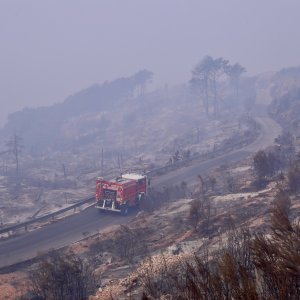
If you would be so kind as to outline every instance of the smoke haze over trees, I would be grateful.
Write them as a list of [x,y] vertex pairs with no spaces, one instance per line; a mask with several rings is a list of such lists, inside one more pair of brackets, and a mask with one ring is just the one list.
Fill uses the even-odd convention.
[[76,1],[28,0],[26,1],[1,1],[0,8],[1,63],[0,78],[0,99],[1,103],[0,124],[3,124],[8,114],[26,107],[38,107],[52,104],[62,100],[75,91],[80,90],[96,82],[102,82],[125,76],[143,68],[151,70],[156,74],[152,85],[153,89],[188,81],[190,77],[190,71],[200,58],[208,54],[217,57],[223,56],[232,61],[241,62],[247,69],[250,75],[300,64],[299,55],[300,28],[298,12],[300,8],[299,1],[280,1],[263,2],[257,0],[244,2],[232,0],[224,1],[163,1],[155,0],[147,2],[138,0],[122,1]]
[[[24,141],[30,146],[34,144],[40,148],[44,148],[52,145],[58,142],[63,124],[68,120],[86,114],[94,112],[102,112],[106,110],[112,110],[119,106],[121,109],[129,99],[136,96],[140,96],[145,92],[147,83],[151,80],[153,73],[147,70],[142,70],[129,77],[120,78],[110,82],[105,82],[101,85],[97,84],[68,97],[65,101],[49,107],[31,108],[26,108],[21,111],[16,112],[10,115],[6,124],[2,131],[2,135],[8,135],[12,132],[17,129],[20,134],[24,137]],[[100,122],[100,126],[105,128],[110,119],[104,117]]]

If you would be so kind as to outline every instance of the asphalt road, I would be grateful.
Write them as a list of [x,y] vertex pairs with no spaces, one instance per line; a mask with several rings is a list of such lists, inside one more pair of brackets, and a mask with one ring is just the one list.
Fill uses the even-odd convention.
[[[93,234],[108,228],[114,225],[125,224],[135,216],[134,212],[125,217],[111,213],[101,213],[92,206],[77,214],[65,218],[30,232],[25,233],[5,240],[0,241],[0,268],[1,268],[31,259],[40,253],[53,249],[57,249],[71,244],[84,238],[86,233]],[[213,168],[226,163],[230,163],[241,160],[250,154],[271,145],[276,137],[281,133],[281,129],[279,125],[271,119],[266,117],[261,117],[256,120],[261,124],[262,128],[260,135],[253,143],[240,150],[236,150],[219,157],[173,171],[152,180],[151,185],[157,189],[184,181],[189,182],[195,180],[199,174],[203,175]]]

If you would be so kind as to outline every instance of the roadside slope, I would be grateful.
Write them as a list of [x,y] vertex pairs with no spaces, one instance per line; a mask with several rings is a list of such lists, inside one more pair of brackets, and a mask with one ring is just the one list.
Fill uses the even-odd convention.
[[[118,225],[126,223],[133,218],[135,214],[122,218],[113,214],[106,214],[99,216],[98,212],[94,207],[90,207],[82,212],[58,221],[34,231],[6,240],[0,242],[0,268],[7,266],[33,258],[40,252],[63,247],[84,238],[84,233],[94,234],[113,225]],[[235,162],[246,157],[251,153],[264,148],[272,144],[275,138],[281,133],[281,129],[279,125],[268,117],[257,118],[262,127],[261,133],[258,139],[252,144],[243,149],[237,150],[219,157],[171,172],[153,180],[152,184],[154,188],[158,189],[164,186],[173,185],[187,180],[191,181],[196,180],[197,175],[205,173],[221,164]]]

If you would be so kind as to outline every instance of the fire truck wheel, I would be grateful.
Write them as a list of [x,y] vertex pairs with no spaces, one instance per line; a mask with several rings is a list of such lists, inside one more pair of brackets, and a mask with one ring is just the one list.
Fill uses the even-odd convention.
[[121,207],[121,214],[122,216],[126,216],[128,213],[128,205],[127,204],[123,204]]

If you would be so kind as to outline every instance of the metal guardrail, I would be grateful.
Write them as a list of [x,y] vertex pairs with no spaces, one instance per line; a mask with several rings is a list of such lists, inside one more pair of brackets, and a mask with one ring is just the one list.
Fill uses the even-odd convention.
[[2,234],[11,231],[21,228],[26,227],[31,224],[43,221],[61,214],[68,211],[76,208],[91,201],[95,199],[95,196],[90,196],[72,205],[55,212],[39,217],[35,218],[31,220],[20,223],[7,227],[0,229],[0,234]]

